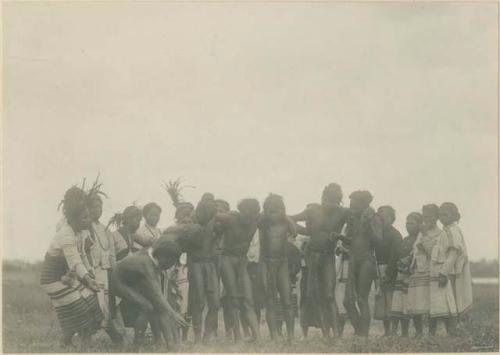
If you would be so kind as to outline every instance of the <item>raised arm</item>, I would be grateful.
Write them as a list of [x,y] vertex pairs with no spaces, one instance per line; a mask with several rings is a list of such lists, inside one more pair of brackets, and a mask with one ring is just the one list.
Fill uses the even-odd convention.
[[373,209],[369,208],[365,215],[369,219],[370,231],[371,231],[370,235],[371,239],[377,243],[381,242],[383,238],[383,223],[382,219],[378,214],[374,213]]

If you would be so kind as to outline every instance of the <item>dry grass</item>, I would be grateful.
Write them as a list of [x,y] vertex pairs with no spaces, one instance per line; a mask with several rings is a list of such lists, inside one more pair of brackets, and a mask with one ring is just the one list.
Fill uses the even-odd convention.
[[[332,345],[324,342],[318,330],[314,330],[306,340],[299,335],[292,345],[287,345],[283,339],[273,343],[266,338],[267,330],[263,325],[262,329],[265,339],[256,344],[242,342],[236,344],[228,341],[222,336],[216,341],[203,345],[196,345],[191,342],[181,345],[179,351],[186,352],[321,352],[438,352],[498,351],[498,285],[475,285],[474,290],[474,309],[461,325],[459,330],[460,336],[451,338],[444,335],[443,328],[439,332],[439,336],[433,337],[425,336],[421,339],[396,337],[388,338],[380,338],[382,331],[380,322],[373,322],[371,337],[367,340],[353,338],[351,329],[346,329],[346,336]],[[3,277],[3,351],[11,353],[20,352],[61,352],[76,351],[76,349],[62,348],[59,344],[60,330],[55,314],[48,298],[38,285],[38,274],[28,271],[5,272]],[[89,352],[113,352],[113,347],[103,332],[95,336]],[[165,352],[164,348],[146,347],[145,352]]]

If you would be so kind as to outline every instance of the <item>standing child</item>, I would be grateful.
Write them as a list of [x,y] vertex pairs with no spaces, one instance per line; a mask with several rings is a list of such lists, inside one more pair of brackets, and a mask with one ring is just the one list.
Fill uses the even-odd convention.
[[[138,250],[135,244],[135,232],[139,229],[142,216],[142,212],[137,206],[129,206],[124,209],[123,213],[114,215],[108,224],[108,227],[113,224],[118,229],[111,233],[116,257],[116,260],[119,261]],[[146,330],[148,323],[147,317],[141,313],[139,308],[133,303],[126,299],[122,299],[119,304],[119,308],[123,319],[124,326],[128,328],[135,328],[136,332],[134,338],[135,345],[138,345],[144,338],[144,334]]]
[[378,292],[375,296],[374,315],[374,319],[382,320],[384,325],[384,335],[388,337],[391,333],[391,323],[390,316],[393,292],[393,288],[397,273],[396,266],[396,251],[402,240],[402,236],[399,232],[393,225],[396,219],[396,214],[393,207],[387,205],[379,207],[377,212],[383,221],[383,237],[381,242],[377,243],[375,248],[377,264],[378,283],[375,284],[378,288]]
[[340,336],[342,336],[344,331],[346,321],[348,320],[348,315],[343,302],[346,292],[346,288],[348,275],[349,261],[349,255],[348,244],[347,240],[342,240],[338,243],[336,251],[337,258],[336,262],[337,262],[336,270],[337,274],[337,280],[335,292],[336,292],[336,299],[338,304],[339,314],[339,318]]
[[[439,213],[439,219],[443,225],[443,230],[439,237],[435,246],[432,251],[431,262],[431,299],[430,314],[431,318],[442,318],[445,322],[448,334],[454,335],[457,322],[457,318],[463,315],[469,311],[472,305],[472,283],[467,250],[462,232],[458,224],[460,218],[460,214],[455,204],[449,202],[445,202],[440,206]],[[434,334],[435,330],[433,328],[431,334]]]
[[276,309],[278,294],[284,309],[284,313],[286,317],[287,336],[289,341],[294,338],[294,318],[291,300],[291,290],[288,259],[288,238],[291,237],[295,238],[296,234],[293,222],[287,218],[285,207],[282,197],[271,193],[264,202],[263,207],[263,213],[259,226],[260,252],[260,261],[262,265],[263,276],[266,299],[266,318],[270,333],[271,339],[275,338],[277,328]]
[[[420,233],[423,219],[421,214],[417,212],[413,212],[408,215],[406,222],[406,227],[408,232],[408,236],[404,238],[397,248],[397,277],[393,289],[392,306],[391,304],[392,331],[393,335],[396,335],[399,323],[401,323],[402,332],[402,336],[407,337],[408,333],[410,316],[408,315],[407,306],[408,283],[408,279],[410,272],[410,267],[413,256],[413,247]],[[414,318],[414,324],[417,334],[422,334],[422,324],[420,318]]]
[[144,219],[144,223],[142,227],[137,230],[135,237],[136,242],[143,247],[148,247],[152,246],[155,241],[161,236],[161,229],[157,227],[158,223],[160,219],[162,209],[159,205],[154,202],[152,202],[145,205],[142,210]]
[[111,271],[115,264],[116,260],[113,239],[104,226],[100,221],[103,203],[101,195],[107,196],[100,190],[100,185],[97,180],[87,194],[90,215],[92,223],[89,229],[90,235],[88,239],[89,243],[86,252],[94,274],[96,283],[100,286],[97,294],[98,302],[105,319],[105,328],[112,341],[117,345],[123,345],[123,337],[118,331],[113,320],[113,313],[111,308],[114,308],[114,296],[109,294],[109,278]]
[[[439,207],[434,204],[429,204],[422,207],[423,220],[422,231],[414,245],[413,250],[413,259],[410,268],[412,272],[408,280],[409,286],[407,300],[407,312],[416,319],[419,318],[418,322],[422,323],[424,315],[428,315],[430,311],[430,269],[432,249],[436,243],[441,230],[437,225],[439,214]],[[431,332],[435,329],[435,319],[431,319],[429,328]],[[417,333],[418,337],[422,333]]]

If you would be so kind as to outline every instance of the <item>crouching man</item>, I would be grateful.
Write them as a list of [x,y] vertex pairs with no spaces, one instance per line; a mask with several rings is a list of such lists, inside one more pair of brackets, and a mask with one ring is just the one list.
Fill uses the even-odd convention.
[[111,286],[116,295],[136,305],[140,311],[135,324],[135,334],[134,345],[140,345],[144,342],[143,322],[150,322],[155,343],[161,342],[162,334],[168,350],[173,350],[177,341],[176,325],[187,326],[186,322],[182,316],[173,310],[162,293],[162,271],[172,267],[179,258],[181,251],[179,245],[165,237],[161,237],[150,248],[146,248],[128,256],[116,264],[111,277]]

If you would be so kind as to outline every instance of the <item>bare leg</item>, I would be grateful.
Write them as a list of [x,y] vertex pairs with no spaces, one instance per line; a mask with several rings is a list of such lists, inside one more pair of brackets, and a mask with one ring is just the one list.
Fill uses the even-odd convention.
[[133,341],[134,345],[138,346],[142,346],[144,343],[145,338],[145,334],[147,327],[149,319],[148,314],[144,313],[146,312],[141,312],[137,318],[137,319],[134,326],[134,339]]
[[422,315],[418,315],[413,317],[413,321],[415,328],[416,332],[416,336],[418,337],[422,336],[423,332],[423,317]]
[[161,341],[161,326],[159,318],[155,315],[154,314],[150,314],[149,319],[149,323],[151,327],[151,330],[153,334],[153,340],[154,344],[159,344]]
[[386,336],[390,336],[391,334],[391,321],[389,320],[383,320],[384,328],[384,335]]
[[404,337],[408,337],[409,333],[409,325],[410,319],[401,319],[402,336]]
[[303,325],[302,328],[304,338],[307,338],[308,336],[308,326]]
[[91,333],[90,329],[84,329],[81,333],[81,338],[80,351],[85,352],[89,347],[91,339]]
[[449,316],[445,321],[447,332],[448,335],[451,336],[455,336],[456,334],[456,329],[458,321],[456,316]]
[[339,327],[340,337],[344,336],[343,335],[344,330],[345,326],[346,320],[342,318],[340,318],[339,321]]
[[106,327],[106,332],[115,346],[120,347],[124,344],[124,340],[122,335],[120,334],[116,328],[115,324],[111,321],[110,321],[107,328]]
[[[216,336],[217,326],[217,317],[220,306],[219,299],[218,285],[213,285],[218,289],[214,292],[207,292],[208,310],[205,320],[205,331],[204,338],[209,339],[212,335]],[[217,281],[215,273],[212,281]]]
[[438,320],[437,318],[429,318],[429,331],[430,335],[434,336],[436,332],[437,328],[437,324]]
[[284,312],[288,339],[290,342],[294,337],[294,330],[295,326],[294,321],[294,312],[292,307],[291,292],[291,286],[289,273],[288,266],[288,261],[280,267],[278,274],[277,286]]
[[392,332],[391,330],[392,335],[396,336],[398,332],[399,323],[399,319],[397,318],[392,318]]
[[361,331],[360,335],[364,336],[368,336],[369,332],[369,328],[371,319],[370,309],[368,301],[369,294],[371,289],[373,278],[373,271],[375,268],[374,261],[368,259],[363,261],[360,268],[359,272],[359,276],[357,280],[358,299],[358,303],[360,310],[360,327]]
[[226,323],[230,328],[228,333],[232,334],[235,341],[241,339],[241,335],[239,327],[238,304],[239,303],[237,298],[236,269],[231,257],[225,256],[223,255],[221,258],[221,275],[224,286],[226,293],[227,316],[230,321]]
[[348,274],[348,280],[346,286],[345,296],[343,301],[344,307],[345,307],[352,325],[353,325],[356,335],[360,335],[361,331],[361,318],[357,308],[357,295],[358,291],[357,288],[358,282],[357,282],[359,271],[359,263],[351,260],[349,265]]
[[238,275],[242,282],[243,286],[244,295],[243,296],[243,304],[244,312],[249,324],[252,333],[252,337],[255,341],[260,337],[259,324],[258,325],[253,303],[252,285],[247,269],[247,263],[240,260],[240,263],[238,267]]

